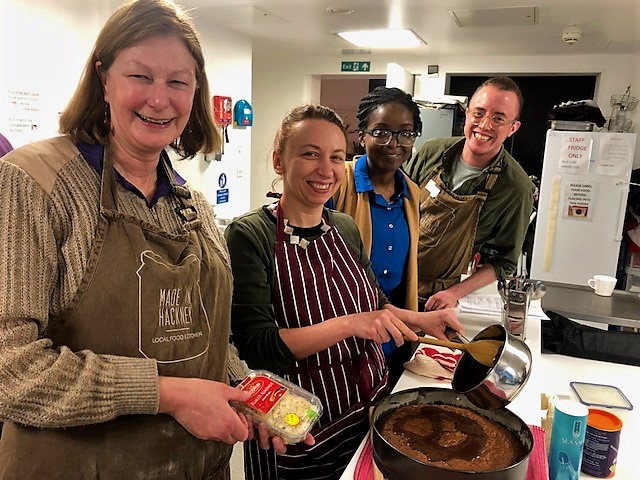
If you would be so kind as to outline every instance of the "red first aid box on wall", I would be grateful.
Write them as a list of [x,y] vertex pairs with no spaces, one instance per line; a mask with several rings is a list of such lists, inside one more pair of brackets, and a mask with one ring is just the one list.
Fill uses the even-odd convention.
[[213,97],[213,103],[214,117],[216,121],[219,125],[224,126],[231,125],[233,116],[232,109],[232,101],[231,97],[225,96],[217,96],[217,95]]

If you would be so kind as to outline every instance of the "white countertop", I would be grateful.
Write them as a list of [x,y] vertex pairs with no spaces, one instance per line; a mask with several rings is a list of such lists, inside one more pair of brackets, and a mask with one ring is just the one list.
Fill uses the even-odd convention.
[[[532,352],[532,368],[528,382],[518,396],[507,408],[517,415],[528,424],[540,425],[541,421],[540,394],[546,393],[570,395],[570,381],[613,385],[621,389],[634,406],[634,410],[625,414],[623,418],[624,425],[621,432],[618,461],[614,480],[637,480],[640,476],[637,472],[639,462],[633,458],[637,453],[632,446],[640,432],[640,387],[637,382],[640,377],[640,367],[577,358],[560,355],[541,354],[541,329],[539,320],[529,318],[527,324],[526,342]],[[471,338],[488,325],[501,322],[499,316],[459,313],[458,317],[465,327],[465,337]],[[450,382],[437,380],[417,375],[406,370],[395,387],[393,392],[423,386],[435,386],[443,388],[451,388]],[[364,444],[364,439],[342,476],[340,480],[352,480],[357,459]],[[478,293],[495,293],[495,285],[484,289]],[[580,479],[593,479],[594,477],[581,473]]]

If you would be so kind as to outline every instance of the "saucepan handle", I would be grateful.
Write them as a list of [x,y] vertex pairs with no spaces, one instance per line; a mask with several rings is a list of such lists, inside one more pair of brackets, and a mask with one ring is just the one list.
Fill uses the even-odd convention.
[[463,344],[467,344],[470,343],[470,340],[466,338],[466,337],[455,330],[448,326],[447,325],[444,332],[447,337],[450,341],[459,343]]

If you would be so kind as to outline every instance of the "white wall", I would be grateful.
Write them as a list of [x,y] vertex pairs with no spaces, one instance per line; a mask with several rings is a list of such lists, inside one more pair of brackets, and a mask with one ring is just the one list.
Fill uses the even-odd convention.
[[[204,192],[210,202],[215,206],[216,214],[219,218],[230,219],[250,210],[251,154],[251,143],[252,127],[241,127],[229,126],[227,130],[230,143],[225,143],[221,161],[205,161],[201,156],[181,162],[176,167],[180,173],[184,172],[195,187]],[[208,28],[208,22],[206,18],[195,17],[195,25],[200,34],[202,47],[205,53],[205,60],[211,95],[231,96],[234,105],[240,98],[252,103],[252,43],[250,38],[218,26],[214,29]],[[218,181],[221,174],[226,175],[229,192],[229,203],[216,204],[217,192],[220,188]]]
[[[7,136],[15,147],[37,140],[56,135],[58,130],[57,119],[73,92],[100,28],[118,3],[108,0],[79,1],[78,8],[62,10],[51,0],[3,0],[0,4],[0,62],[2,69],[0,76],[0,131]],[[202,156],[176,163],[176,169],[196,187],[204,192],[212,204],[216,203],[219,176],[223,172],[228,178],[229,202],[215,206],[217,215],[222,218],[232,218],[248,210],[250,193],[251,127],[228,128],[230,143],[225,145],[225,152],[220,162],[206,162]],[[207,73],[212,94],[231,96],[234,102],[241,98],[251,102],[251,66],[252,44],[249,38],[217,26],[200,37],[205,52]],[[24,117],[26,123],[36,122],[37,130],[9,131],[16,117]],[[31,98],[23,105],[14,105],[11,100],[16,97],[14,92],[25,92]],[[206,18],[195,18],[196,28],[201,32],[207,29]]]
[[[624,93],[628,85],[632,84],[632,92],[636,97],[640,92],[640,55],[524,56],[519,57],[495,56],[476,56],[440,58],[436,57],[418,58],[395,56],[368,56],[348,59],[372,61],[370,75],[386,75],[387,63],[397,63],[416,75],[422,75],[415,92],[418,97],[431,93],[442,95],[445,91],[446,73],[485,74],[509,73],[514,74],[565,74],[580,73],[599,74],[595,99],[606,117],[610,113],[609,100],[611,94]],[[254,208],[263,203],[262,192],[269,189],[274,176],[270,167],[266,168],[265,159],[276,129],[287,110],[308,101],[305,85],[318,76],[339,74],[341,57],[315,57],[311,58],[297,57],[294,62],[287,58],[281,59],[275,58],[253,59],[253,77],[254,109],[260,113],[260,123],[254,127],[252,141],[253,149],[252,168],[255,175],[251,185],[252,196],[251,203]],[[427,78],[426,69],[428,64],[439,64],[440,75],[436,78]],[[639,138],[635,158],[636,167],[640,166],[640,142]],[[640,115],[636,112],[629,117],[637,124],[640,120]]]
[[[69,12],[59,10],[54,3],[43,0],[34,0],[29,3],[17,0],[3,0],[0,5],[0,64],[2,68],[0,75],[0,131],[17,147],[26,143],[55,135],[58,129],[57,123],[58,115],[63,109],[80,77],[80,73],[89,54],[99,27],[99,21],[105,2],[89,2],[82,8]],[[15,126],[21,121],[37,125],[37,130]],[[14,104],[17,92],[21,98]],[[29,100],[24,100],[24,96],[29,96]]]

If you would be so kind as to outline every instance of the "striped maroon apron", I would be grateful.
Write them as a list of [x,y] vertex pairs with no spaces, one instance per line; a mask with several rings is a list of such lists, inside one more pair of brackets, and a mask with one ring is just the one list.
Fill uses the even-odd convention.
[[[273,450],[266,451],[259,449],[256,442],[245,442],[245,474],[247,479],[338,479],[368,430],[367,408],[387,392],[388,380],[387,368],[381,347],[373,342],[350,336],[329,348],[298,361],[283,374],[286,379],[317,395],[322,401],[324,412],[312,433],[317,441],[312,447],[302,444],[290,445],[284,455],[275,455]],[[288,235],[284,233],[284,220],[277,208],[277,239],[275,245],[275,284],[272,296],[276,323],[280,328],[297,328],[317,324],[327,319],[354,313],[372,311],[378,309],[378,292],[355,255],[335,228],[331,228],[304,248],[290,243]]]

